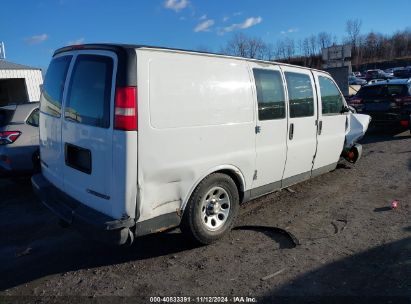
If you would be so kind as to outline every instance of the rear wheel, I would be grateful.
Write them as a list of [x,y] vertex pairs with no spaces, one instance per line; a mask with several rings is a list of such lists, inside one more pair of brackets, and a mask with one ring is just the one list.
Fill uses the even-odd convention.
[[235,183],[232,178],[227,175],[219,173],[214,173],[205,178],[196,188],[190,198],[186,207],[184,214],[181,228],[183,232],[196,242],[203,244],[211,244],[224,236],[232,227],[238,211],[239,205],[239,194]]

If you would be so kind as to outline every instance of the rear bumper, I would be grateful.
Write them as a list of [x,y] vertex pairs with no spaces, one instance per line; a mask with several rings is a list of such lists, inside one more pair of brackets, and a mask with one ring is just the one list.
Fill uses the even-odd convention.
[[58,189],[47,180],[46,180],[42,174],[36,174],[31,178],[34,191],[44,205],[66,223],[78,230],[88,238],[95,240],[117,245],[125,244],[130,236],[130,230],[135,224],[134,219],[129,218],[118,220],[114,219],[87,206],[74,199]]
[[0,170],[7,175],[11,176],[18,175],[30,175],[34,173],[37,169],[35,165],[36,159],[34,159],[35,154],[38,147],[11,147],[8,145],[0,145]]

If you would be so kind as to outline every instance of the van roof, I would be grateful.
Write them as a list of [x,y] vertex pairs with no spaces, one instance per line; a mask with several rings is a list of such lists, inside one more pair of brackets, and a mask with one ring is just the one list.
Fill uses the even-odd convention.
[[60,48],[55,51],[54,56],[60,53],[69,51],[78,50],[83,50],[94,49],[114,51],[117,53],[126,51],[127,52],[132,49],[144,49],[161,50],[165,51],[182,53],[195,54],[224,58],[229,58],[267,64],[274,64],[278,65],[294,67],[321,72],[330,75],[328,72],[321,70],[302,66],[298,66],[274,61],[261,60],[242,57],[237,56],[225,55],[216,53],[199,51],[182,49],[174,48],[162,47],[146,45],[124,44],[106,43],[98,43],[94,44],[90,44],[72,45]]

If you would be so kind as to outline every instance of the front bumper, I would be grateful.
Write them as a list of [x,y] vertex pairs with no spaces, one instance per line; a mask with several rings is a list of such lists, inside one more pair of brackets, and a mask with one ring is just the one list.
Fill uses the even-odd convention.
[[121,245],[126,243],[130,236],[130,230],[135,224],[134,219],[129,218],[118,220],[114,219],[91,208],[81,203],[58,189],[53,185],[41,174],[36,174],[31,179],[34,191],[44,205],[54,213],[62,220],[91,239],[117,245]]

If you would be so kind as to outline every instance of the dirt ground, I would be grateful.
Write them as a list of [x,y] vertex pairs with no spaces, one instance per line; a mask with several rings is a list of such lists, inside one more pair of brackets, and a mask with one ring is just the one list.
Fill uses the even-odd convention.
[[[363,140],[364,150],[363,158],[356,166],[342,162],[335,171],[242,205],[236,227],[227,237],[218,243],[204,247],[192,247],[178,231],[142,237],[130,248],[113,248],[87,241],[72,230],[60,228],[56,218],[35,199],[29,182],[0,179],[0,302],[8,302],[19,298],[8,296],[36,296],[40,299],[57,296],[81,296],[103,298],[98,296],[121,296],[149,300],[149,296],[227,296],[256,297],[260,300],[269,299],[328,299],[333,303],[335,298],[388,299],[393,303],[411,303],[411,137],[409,132],[399,133],[374,127]],[[395,211],[388,208],[393,199],[399,200],[399,206]]]

